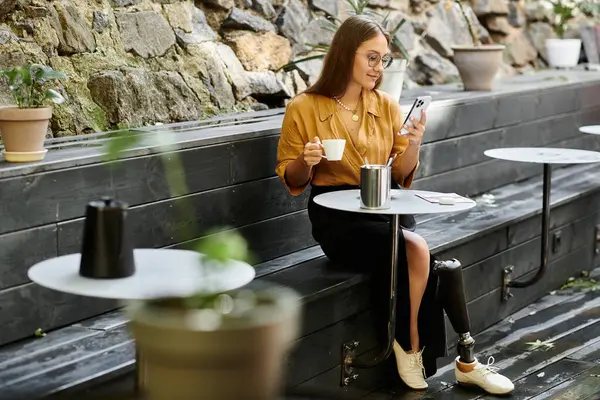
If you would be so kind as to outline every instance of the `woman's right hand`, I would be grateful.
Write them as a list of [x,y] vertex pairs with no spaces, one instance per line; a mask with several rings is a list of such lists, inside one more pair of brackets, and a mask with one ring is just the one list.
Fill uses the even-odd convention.
[[310,167],[319,164],[322,158],[323,154],[323,148],[319,138],[315,137],[313,140],[307,143],[304,148],[303,155],[303,160],[306,165]]

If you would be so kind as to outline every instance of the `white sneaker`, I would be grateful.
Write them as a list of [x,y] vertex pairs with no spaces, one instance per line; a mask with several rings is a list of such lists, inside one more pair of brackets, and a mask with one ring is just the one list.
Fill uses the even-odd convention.
[[456,378],[459,384],[469,386],[478,386],[489,393],[498,395],[511,393],[514,389],[514,385],[511,380],[497,372],[499,368],[491,366],[494,362],[494,358],[490,356],[486,365],[480,363],[476,360],[471,364],[459,363],[459,356],[455,361],[455,372]]
[[424,368],[422,356],[422,351],[408,354],[402,348],[396,341],[393,342],[393,348],[396,360],[399,376],[406,385],[413,389],[426,389],[429,385],[425,382],[424,375]]

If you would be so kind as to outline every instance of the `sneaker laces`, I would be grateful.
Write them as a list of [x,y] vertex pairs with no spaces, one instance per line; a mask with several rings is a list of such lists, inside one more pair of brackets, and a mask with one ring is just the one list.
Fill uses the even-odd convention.
[[409,354],[409,356],[410,362],[413,367],[418,367],[421,373],[424,374],[425,369],[422,356],[422,353],[424,349],[420,351],[415,353]]
[[494,366],[493,365],[495,361],[494,357],[490,356],[487,361],[487,364],[483,364],[479,363],[480,368],[477,368],[482,370],[482,374],[485,375],[492,373],[490,374],[496,374],[499,370],[499,368]]

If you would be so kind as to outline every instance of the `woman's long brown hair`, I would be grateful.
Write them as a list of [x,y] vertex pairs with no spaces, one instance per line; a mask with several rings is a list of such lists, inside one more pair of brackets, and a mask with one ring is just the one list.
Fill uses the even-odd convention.
[[[314,93],[329,97],[338,96],[344,96],[347,85],[352,76],[356,52],[362,43],[373,38],[378,34],[382,34],[386,37],[389,46],[389,36],[384,30],[381,25],[371,18],[363,15],[355,15],[346,19],[340,26],[336,32],[330,45],[328,52],[325,57],[321,73],[317,81],[304,92],[307,93]],[[378,88],[381,83],[381,76],[376,83],[375,88]]]

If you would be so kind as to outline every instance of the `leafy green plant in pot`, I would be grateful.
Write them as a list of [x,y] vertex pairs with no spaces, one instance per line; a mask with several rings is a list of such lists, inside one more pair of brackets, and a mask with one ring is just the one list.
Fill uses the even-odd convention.
[[550,67],[566,68],[576,66],[579,61],[581,50],[582,42],[580,38],[565,38],[568,23],[578,16],[579,12],[593,10],[594,5],[592,3],[570,0],[545,0],[539,3],[541,7],[546,7],[550,12],[550,18],[556,38],[549,38],[545,40],[546,55],[547,61]]
[[[209,291],[186,297],[163,298],[132,303],[127,311],[131,319],[130,326],[140,354],[143,388],[149,400],[206,398],[226,400],[251,399],[276,400],[281,394],[285,357],[297,335],[300,305],[299,297],[292,290],[262,282],[254,282],[246,287],[225,293],[213,293]],[[201,250],[205,257],[210,257],[214,268],[225,268],[228,256],[215,258],[214,253],[223,253],[220,248],[234,247],[241,242],[240,238],[230,233],[220,233],[208,240]]]
[[[284,375],[286,357],[298,335],[301,307],[300,297],[294,290],[264,281],[255,281],[244,287],[224,293],[211,289],[211,269],[227,268],[229,260],[250,261],[251,257],[246,240],[235,230],[221,228],[207,231],[206,236],[190,249],[197,251],[202,258],[203,270],[206,281],[202,291],[190,296],[160,298],[132,302],[126,307],[138,353],[138,381],[142,391],[148,400],[180,399],[199,399],[240,400],[251,399],[274,400],[280,397]],[[172,195],[180,199],[177,205],[178,219],[190,222],[174,232],[179,242],[197,236],[193,207],[187,202],[188,194],[183,166],[173,143],[165,140],[169,132],[154,132],[156,139],[161,141],[161,153],[167,184]],[[107,146],[109,159],[113,160],[142,138],[126,132],[109,140]]]
[[382,23],[390,38],[390,43],[391,55],[393,60],[390,66],[383,70],[382,82],[379,89],[389,94],[396,101],[400,100],[404,82],[404,77],[409,61],[409,56],[404,46],[398,38],[397,33],[406,22],[406,18],[401,18],[399,22],[392,25],[390,18],[390,14],[387,14]]
[[29,162],[43,160],[47,152],[44,148],[44,142],[50,118],[51,120],[53,109],[46,103],[51,102],[59,104],[65,101],[63,96],[57,91],[49,86],[57,80],[66,78],[65,74],[54,70],[50,67],[38,64],[30,64],[0,71],[0,75],[6,79],[11,93],[15,101],[15,106],[0,108],[0,132],[5,148],[3,152],[6,161],[13,162]]
[[[385,16],[368,8],[369,4],[369,0],[345,0],[349,15],[364,15],[380,22],[382,26],[390,38],[390,44],[393,60],[390,66],[383,71],[383,80],[380,89],[386,92],[399,101],[402,91],[404,76],[408,63],[409,57],[407,50],[397,36],[398,32],[406,22],[406,18],[402,18],[398,21],[393,20],[391,13],[387,13]],[[329,50],[330,43],[317,43],[315,44],[309,44],[310,48],[307,52],[303,53],[300,58],[292,61],[282,66],[277,70],[289,70],[299,64],[317,59],[323,59]],[[330,18],[318,18],[323,29],[333,34],[336,32],[342,22],[339,18],[332,17]]]
[[446,6],[449,10],[456,5],[465,22],[472,41],[472,45],[457,45],[451,46],[454,54],[453,61],[459,72],[465,90],[472,91],[491,91],[493,88],[493,82],[502,62],[505,46],[500,44],[482,44],[480,40],[466,8],[461,0],[447,0]]

